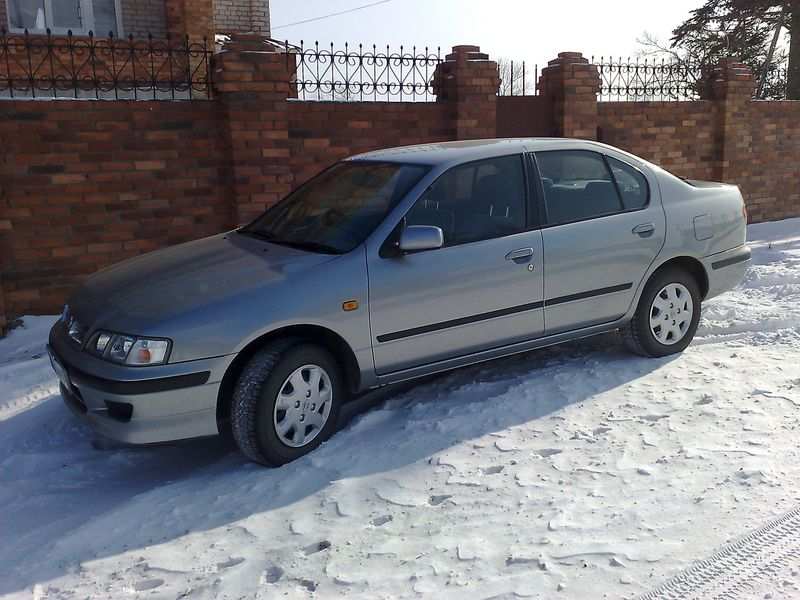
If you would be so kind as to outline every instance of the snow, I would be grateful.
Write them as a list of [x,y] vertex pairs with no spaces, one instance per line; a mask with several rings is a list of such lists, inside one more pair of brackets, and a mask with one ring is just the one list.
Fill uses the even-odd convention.
[[[271,471],[248,463],[218,439],[144,448],[125,448],[101,442],[62,405],[43,345],[54,317],[29,317],[0,344],[0,596],[11,598],[276,598],[622,598],[639,596],[731,540],[798,505],[800,495],[800,218],[749,226],[754,262],[741,287],[707,303],[696,341],[680,356],[648,360],[627,354],[611,334],[461,370],[402,389],[376,394],[352,405],[339,433],[312,455]],[[774,598],[800,593],[800,575],[795,567],[775,581]]]

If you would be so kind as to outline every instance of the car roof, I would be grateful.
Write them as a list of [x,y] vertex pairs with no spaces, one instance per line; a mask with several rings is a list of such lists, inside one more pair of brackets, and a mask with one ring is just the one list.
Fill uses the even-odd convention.
[[492,157],[531,151],[562,149],[590,149],[611,148],[606,145],[591,141],[566,138],[505,138],[431,143],[383,149],[351,156],[348,160],[367,160],[429,165],[433,166],[455,164]]

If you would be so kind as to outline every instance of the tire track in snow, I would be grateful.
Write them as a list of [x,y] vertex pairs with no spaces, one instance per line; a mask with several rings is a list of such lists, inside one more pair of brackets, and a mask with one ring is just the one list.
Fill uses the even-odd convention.
[[781,572],[791,565],[800,564],[800,506],[724,547],[707,559],[699,561],[652,591],[640,597],[640,600],[727,599],[740,598],[742,593],[752,592],[768,585],[775,585]]

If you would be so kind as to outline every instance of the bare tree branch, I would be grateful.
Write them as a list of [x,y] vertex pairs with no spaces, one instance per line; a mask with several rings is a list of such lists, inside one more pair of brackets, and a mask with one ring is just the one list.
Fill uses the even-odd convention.
[[509,59],[500,57],[496,60],[498,67],[498,71],[500,82],[499,95],[503,96],[520,95],[532,95],[535,91],[536,84],[535,79],[536,75],[536,71],[535,67],[531,69],[529,65],[521,61],[513,61]]

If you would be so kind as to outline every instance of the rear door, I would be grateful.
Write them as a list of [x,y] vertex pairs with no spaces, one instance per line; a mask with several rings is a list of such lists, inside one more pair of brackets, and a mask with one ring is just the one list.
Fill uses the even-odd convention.
[[540,176],[545,224],[543,234],[545,277],[545,322],[547,335],[617,320],[627,312],[639,284],[663,245],[665,237],[665,218],[657,188],[639,168],[611,156],[588,150],[556,150],[535,153],[535,162]]
[[399,226],[428,225],[441,227],[444,234],[444,248],[409,254],[388,254],[376,248],[368,248],[370,314],[375,364],[378,374],[390,373],[472,353],[539,336],[543,334],[542,238],[537,226],[529,220],[527,177],[522,154],[473,162],[455,167],[443,174],[411,208]]

